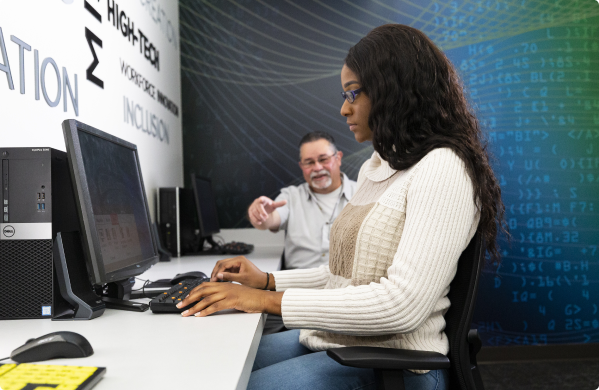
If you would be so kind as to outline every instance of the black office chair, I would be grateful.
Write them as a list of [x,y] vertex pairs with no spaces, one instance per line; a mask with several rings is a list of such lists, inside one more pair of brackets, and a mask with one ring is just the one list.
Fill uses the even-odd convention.
[[284,249],[281,255],[280,261],[279,270],[285,270],[287,269],[285,263],[285,252]]
[[[267,335],[281,332],[290,330],[285,327],[284,323],[281,316],[270,314],[268,314],[262,335]],[[280,270],[286,270],[285,263],[285,252],[283,251],[280,261]]]
[[479,277],[484,264],[484,241],[478,231],[460,257],[457,272],[450,286],[449,298],[451,305],[445,316],[446,324],[445,332],[449,340],[450,346],[448,356],[435,352],[373,347],[350,347],[329,349],[326,354],[344,366],[374,369],[378,389],[404,389],[403,370],[422,370],[449,369],[449,389],[472,390],[485,390],[477,365],[476,356],[482,345],[476,329],[470,329],[477,293]]

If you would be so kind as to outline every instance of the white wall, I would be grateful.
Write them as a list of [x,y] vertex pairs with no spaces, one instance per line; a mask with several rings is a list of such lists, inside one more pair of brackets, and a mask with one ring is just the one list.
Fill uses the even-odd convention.
[[[2,0],[0,6],[0,147],[51,147],[65,151],[61,122],[66,119],[75,119],[138,145],[145,186],[151,201],[155,187],[183,185],[182,139],[178,1],[172,0]],[[89,78],[87,73],[94,60],[86,35],[101,39],[102,48],[90,38],[99,62]],[[132,26],[130,35],[127,27],[116,28],[113,24],[114,18],[109,13],[109,6],[114,8],[115,17]],[[132,70],[143,77],[144,86],[150,83],[149,93],[131,80]],[[177,107],[168,109],[158,99],[158,90]],[[56,64],[60,79],[60,96],[58,99],[58,79],[52,63]],[[91,80],[95,76],[103,82],[103,89]],[[30,50],[22,49],[23,44],[17,44],[18,39],[30,46]],[[67,78],[72,90],[72,98],[65,83]],[[86,6],[98,12],[101,22]],[[13,90],[9,84],[9,68],[12,78]],[[157,61],[150,44],[158,51]],[[35,65],[35,50],[38,55],[38,66]],[[41,72],[45,61],[45,72]],[[122,67],[125,62],[130,68]]]

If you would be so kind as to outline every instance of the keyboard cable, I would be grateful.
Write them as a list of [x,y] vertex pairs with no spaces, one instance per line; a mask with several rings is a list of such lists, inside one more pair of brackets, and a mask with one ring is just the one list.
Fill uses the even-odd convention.
[[144,282],[144,283],[141,288],[131,290],[134,291],[142,291],[143,297],[150,299],[153,299],[153,297],[150,297],[145,294],[145,287],[149,284],[153,282],[149,280],[150,279],[146,280],[138,278],[134,278],[136,279]]

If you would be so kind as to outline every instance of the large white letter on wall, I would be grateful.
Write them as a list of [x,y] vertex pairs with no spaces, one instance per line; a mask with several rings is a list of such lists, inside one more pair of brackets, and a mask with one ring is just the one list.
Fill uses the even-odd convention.
[[156,187],[183,185],[181,101],[178,2],[171,0],[3,0],[0,4],[0,147],[51,147],[65,151],[61,125],[63,120],[73,118],[138,145],[146,189],[149,193]]

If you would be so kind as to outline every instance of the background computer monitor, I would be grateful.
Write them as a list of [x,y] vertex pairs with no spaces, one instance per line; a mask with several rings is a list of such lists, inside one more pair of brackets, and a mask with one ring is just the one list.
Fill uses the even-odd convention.
[[136,145],[130,143],[75,120],[65,120],[63,125],[69,168],[72,178],[81,228],[82,245],[91,282],[97,286],[126,281],[133,282],[130,278],[144,272],[159,260],[156,243],[152,234],[151,221]]
[[191,180],[194,193],[197,213],[199,222],[200,236],[203,238],[207,238],[214,234],[218,233],[220,230],[215,200],[211,180],[192,173],[191,176]]

